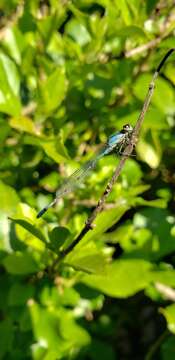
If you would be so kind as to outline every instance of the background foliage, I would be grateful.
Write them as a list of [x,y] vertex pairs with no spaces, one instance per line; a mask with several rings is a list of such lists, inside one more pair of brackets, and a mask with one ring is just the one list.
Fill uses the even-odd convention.
[[64,198],[40,220],[35,219],[37,212],[51,200],[62,179],[67,177],[80,164],[89,159],[110,134],[129,122],[134,125],[140,111],[151,75],[168,49],[174,46],[175,9],[173,1],[113,0],[46,0],[10,1],[0,0],[0,40],[0,140],[1,144],[0,181],[0,284],[1,290],[0,359],[42,359],[46,360],[67,359],[157,359],[170,360],[175,358],[175,307],[174,303],[175,271],[174,163],[175,153],[175,76],[173,55],[166,63],[157,82],[151,106],[147,114],[136,150],[137,156],[128,160],[119,181],[114,187],[103,212],[95,219],[96,227],[90,231],[57,268],[56,274],[50,269],[60,250],[66,248],[80,231],[88,215],[96,204],[115,168],[118,160],[114,154],[100,161],[95,172],[88,178],[85,184],[73,194]]

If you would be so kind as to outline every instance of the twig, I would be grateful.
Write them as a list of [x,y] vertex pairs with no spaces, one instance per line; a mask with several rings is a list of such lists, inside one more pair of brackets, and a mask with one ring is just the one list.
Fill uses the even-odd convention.
[[155,284],[155,288],[159,291],[164,298],[172,301],[175,301],[175,290],[172,288],[159,282],[156,282]]
[[174,28],[175,16],[175,12],[170,10],[170,14],[161,28],[158,36],[146,43],[136,47],[129,50],[122,51],[121,53],[117,55],[109,54],[99,54],[100,58],[100,62],[105,63],[106,63],[110,60],[128,58],[130,58],[134,56],[142,53],[146,51],[150,50],[154,48],[165,39],[169,36],[170,32],[172,32]]
[[144,44],[132,49],[125,52],[125,57],[128,58],[129,58],[136,55],[153,48],[157,45],[162,41],[162,36],[160,36],[156,38],[145,44]]
[[155,81],[158,76],[161,69],[167,59],[175,50],[175,48],[171,48],[166,54],[158,66],[149,85],[149,88],[142,109],[135,126],[130,143],[126,148],[124,153],[111,179],[108,183],[104,192],[97,205],[87,220],[83,228],[80,233],[68,247],[60,253],[58,257],[53,264],[52,269],[57,265],[57,263],[73,250],[73,249],[88,232],[94,227],[93,223],[98,214],[101,212],[106,199],[111,192],[114,184],[118,178],[122,170],[127,159],[131,154],[134,146],[136,145],[138,135],[146,113],[148,109],[154,90],[155,85]]
[[[88,207],[91,208],[96,206],[96,201],[94,200],[74,200],[72,203],[72,205],[85,206],[88,208]],[[106,203],[104,206],[105,209],[112,209],[117,206],[113,203],[115,202],[110,202],[112,203]]]
[[173,23],[174,25],[175,17],[175,13],[170,13],[169,17],[160,31],[160,35],[156,38],[152,40],[145,44],[144,44],[132,49],[125,52],[124,55],[127,58],[137,55],[143,52],[154,48],[155,47],[164,39],[169,35],[169,28],[170,30]]
[[24,107],[23,107],[22,111],[22,115],[25,116],[31,115],[36,109],[36,103],[32,101],[33,102],[31,102]]

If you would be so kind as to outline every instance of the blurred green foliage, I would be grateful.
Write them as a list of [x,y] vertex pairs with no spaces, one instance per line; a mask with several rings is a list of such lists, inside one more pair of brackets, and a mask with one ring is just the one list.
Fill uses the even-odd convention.
[[[101,160],[84,185],[74,193],[60,200],[56,207],[49,210],[41,220],[36,219],[37,212],[50,201],[62,180],[75,170],[78,165],[88,160],[111,133],[120,129],[126,123],[134,125],[142,106],[151,76],[168,49],[175,46],[175,10],[173,1],[143,0],[43,0],[11,1],[0,0],[0,138],[1,145],[0,180],[0,286],[1,290],[0,305],[1,312],[0,333],[0,359],[34,359],[38,360],[79,359],[102,360],[127,359],[157,359],[170,360],[175,358],[175,306],[168,292],[175,295],[175,257],[174,176],[175,140],[175,75],[174,66],[175,56],[169,59],[162,70],[144,123],[136,150],[137,156],[128,159],[118,182],[114,186],[103,211],[95,220],[96,225],[64,259],[53,273],[52,267],[58,254],[67,247],[81,230],[85,221],[101,195],[118,162],[114,154]],[[163,293],[157,285],[164,284]]]

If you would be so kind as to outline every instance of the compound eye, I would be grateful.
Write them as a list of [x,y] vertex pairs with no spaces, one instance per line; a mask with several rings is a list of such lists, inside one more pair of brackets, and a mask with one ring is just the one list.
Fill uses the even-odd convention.
[[124,130],[128,130],[130,127],[130,125],[128,124],[124,125],[123,128]]

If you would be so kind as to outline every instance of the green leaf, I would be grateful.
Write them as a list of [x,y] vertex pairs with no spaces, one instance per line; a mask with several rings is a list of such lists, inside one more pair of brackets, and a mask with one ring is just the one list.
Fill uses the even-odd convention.
[[34,289],[33,285],[29,284],[21,284],[17,282],[15,283],[14,283],[10,289],[8,297],[8,302],[9,306],[18,306],[25,305],[29,299],[33,297],[34,293]]
[[[126,181],[128,185],[129,186],[131,187],[139,183],[143,175],[141,168],[138,163],[131,159],[129,159],[126,163],[121,175],[124,182]],[[134,173],[134,177],[133,175]]]
[[9,255],[2,261],[8,273],[18,275],[30,274],[34,273],[39,270],[39,268],[36,262],[32,256],[32,255],[26,252],[20,253],[21,252],[17,252]]
[[116,355],[114,350],[111,345],[112,344],[109,344],[105,341],[100,341],[95,338],[92,341],[90,349],[90,355],[92,360],[101,359],[115,360],[116,359]]
[[[150,231],[150,235],[147,240],[150,244],[149,245],[149,255],[150,259],[155,261],[156,259],[160,259],[161,257],[166,255],[174,251],[175,247],[174,237],[173,237],[171,232],[172,226],[168,219],[169,219],[169,213],[164,209],[156,209],[148,208],[144,209],[135,215],[134,220],[134,225],[136,229],[146,229]],[[142,257],[145,253],[145,250],[142,254]],[[141,242],[142,236],[140,240]]]
[[59,317],[56,312],[55,314],[52,309],[50,312],[47,308],[43,308],[41,307],[36,303],[32,300],[31,300],[29,304],[29,309],[31,316],[35,338],[38,342],[39,342],[42,338],[45,343],[46,341],[47,347],[46,346],[45,351],[51,350],[60,355],[66,348],[66,342],[61,338],[60,325],[60,321]]
[[144,289],[148,285],[150,281],[150,270],[152,265],[150,263],[143,260],[133,259],[135,260],[118,260],[107,266],[105,270],[106,270],[104,275],[84,275],[81,281],[87,285],[100,291],[109,296],[123,298],[134,295],[137,292]]
[[25,43],[24,39],[25,39],[17,26],[12,26],[14,27],[7,27],[5,33],[5,37],[3,40],[3,45],[7,50],[11,58],[13,58],[16,62],[17,64],[21,64],[21,54],[23,49],[25,45]]
[[[156,83],[156,87],[152,98],[152,102],[155,106],[166,114],[167,113],[173,113],[175,109],[175,97],[173,89],[171,85],[167,81],[162,78],[159,77]],[[147,74],[143,74],[139,76],[135,82],[134,87],[134,93],[139,99],[143,101],[146,95],[147,90],[149,84],[151,80],[151,76]]]
[[151,272],[151,275],[152,281],[157,282],[159,282],[171,287],[175,287],[175,270],[174,270],[171,268],[167,269],[159,269]]
[[[46,247],[46,241],[45,237],[42,232],[27,220],[25,219],[13,219],[15,218],[11,219],[14,223],[15,225],[15,235],[18,241],[18,246],[20,246],[20,247],[15,248],[15,250],[21,250],[21,246],[27,246],[29,248],[35,250],[40,253],[44,252],[44,251]],[[13,246],[13,241],[12,244]]]
[[2,118],[0,121],[0,126],[1,130],[0,135],[0,140],[1,144],[5,141],[8,136],[10,136],[11,129],[8,123],[4,122],[4,121]]
[[168,338],[165,340],[164,341],[161,347],[161,356],[162,360],[174,360],[175,356],[174,338],[174,335],[171,336],[170,337],[168,333]]
[[35,226],[28,221],[24,219],[8,218],[16,224],[20,225],[20,226],[26,230],[35,237],[42,241],[42,242],[46,243],[46,239],[42,232]]
[[47,156],[54,160],[55,162],[59,163],[64,161],[68,161],[68,157],[66,149],[64,146],[64,145],[60,139],[56,137],[52,138],[49,137],[47,138],[43,136],[41,137],[36,137],[28,135],[26,135],[24,139],[24,143],[30,145],[32,145],[40,147],[43,149]]
[[79,325],[75,320],[73,315],[71,311],[67,311],[63,310],[60,313],[60,329],[63,337],[70,343],[71,347],[71,348],[76,346],[86,346],[90,343],[91,339],[89,334],[86,329]]
[[142,185],[138,185],[134,187],[131,187],[129,190],[129,196],[133,197],[143,193],[144,192],[150,189],[150,185],[140,184]]
[[1,181],[0,182],[0,191],[1,207],[1,211],[5,212],[5,213],[10,216],[16,212],[17,205],[19,204],[19,198],[15,190],[11,187],[5,184]]
[[121,16],[123,19],[126,25],[130,25],[132,22],[132,15],[129,8],[126,0],[123,0],[119,1],[115,0],[115,3],[118,8],[120,11]]
[[86,272],[91,273],[105,273],[105,267],[107,263],[106,257],[101,252],[101,254],[98,252],[95,253],[94,251],[94,254],[86,255],[82,256],[78,255],[76,257],[76,254],[69,257],[65,260],[67,264],[71,266],[75,269],[77,270]]
[[134,206],[144,206],[161,208],[165,209],[167,206],[167,201],[165,199],[161,199],[149,200],[150,201],[144,200],[144,199],[140,197],[136,197],[133,201],[134,202],[132,202]]
[[161,308],[160,311],[164,316],[166,318],[167,324],[169,331],[171,331],[174,335],[175,333],[175,304],[171,304],[173,305],[170,305],[164,308]]
[[41,338],[47,345],[45,348],[45,352],[51,351],[55,353],[55,357],[49,357],[54,359],[62,357],[70,352],[72,348],[79,346],[88,345],[90,341],[90,337],[86,330],[79,326],[74,320],[72,312],[68,310],[66,311],[60,308],[59,311],[55,311],[55,309],[43,308],[36,303],[32,300],[29,304],[29,308],[32,320],[35,338],[39,343]]
[[[146,112],[144,121],[143,126],[143,130],[159,130],[169,129],[169,124],[168,126],[167,120],[164,113],[159,109],[156,107],[151,103],[148,111]],[[130,123],[134,126],[136,121],[138,118],[140,112],[138,111],[134,111],[134,112],[127,114],[129,115],[122,116],[118,123],[121,128],[124,125],[122,124]],[[137,95],[141,100],[142,95],[139,94],[139,90]],[[145,98],[142,98],[142,102],[144,99]]]
[[22,131],[32,134],[36,136],[36,135],[40,135],[40,131],[37,128],[35,124],[30,118],[22,116],[18,117],[15,117],[10,119],[9,123],[11,127],[16,129]]
[[53,13],[51,16],[43,17],[37,22],[37,26],[45,41],[46,46],[47,44],[50,40],[51,39],[55,29],[57,29],[59,21],[58,20],[58,11],[54,12]]
[[20,83],[19,80],[19,76],[15,65],[7,56],[2,53],[0,53],[0,111],[13,116],[19,115],[21,110],[21,106],[19,98],[19,87]]
[[40,293],[40,301],[43,306],[48,306],[48,304],[52,306],[57,307],[58,305],[69,306],[77,306],[79,303],[81,298],[79,293],[72,287],[65,287],[63,292],[61,293],[60,291],[58,294],[58,290],[56,287],[52,287],[52,290],[49,286],[45,286],[41,292]]
[[137,37],[146,38],[146,35],[142,28],[134,25],[130,25],[132,26],[127,26],[122,28],[122,29],[117,32],[117,35],[122,36],[128,38],[133,37]]
[[84,46],[88,44],[91,40],[90,34],[89,33],[85,26],[77,20],[75,19],[71,19],[73,20],[69,21],[66,27],[66,30],[67,34],[71,36],[80,46]]
[[0,325],[0,331],[1,335],[0,340],[0,350],[1,348],[0,355],[0,356],[2,360],[7,353],[11,353],[14,339],[14,333],[12,319],[11,319],[8,317],[5,318],[7,319],[2,319]]
[[84,237],[82,242],[76,246],[76,250],[79,248],[84,247],[85,244],[89,241],[93,239],[98,238],[99,239],[101,234],[102,234],[114,224],[118,222],[125,212],[129,209],[129,205],[127,204],[126,200],[118,199],[116,208],[105,210],[98,215],[95,221],[95,225],[93,229],[87,233]]
[[146,9],[148,14],[151,13],[156,6],[156,4],[157,4],[159,0],[147,0],[146,3]]
[[66,240],[70,235],[70,233],[68,229],[60,226],[61,227],[56,227],[49,233],[50,243],[49,242],[48,247],[56,252],[59,252],[59,250],[65,242]]
[[0,211],[0,244],[0,250],[11,251],[10,234],[10,227],[8,219],[6,214],[2,211]]
[[59,163],[64,161],[67,160],[67,153],[65,149],[63,144],[56,139],[40,139],[38,142],[38,143],[43,149],[48,157],[52,158],[55,162]]
[[137,145],[137,150],[138,154],[141,159],[142,160],[146,162],[151,168],[155,169],[159,166],[161,158],[160,154],[159,154],[153,146],[147,142],[143,141],[145,140],[140,139]]
[[65,68],[61,67],[55,70],[45,81],[41,82],[40,81],[39,92],[39,109],[41,113],[45,113],[49,114],[53,112],[55,109],[59,107],[63,100],[64,100],[67,88],[67,82],[65,74]]

